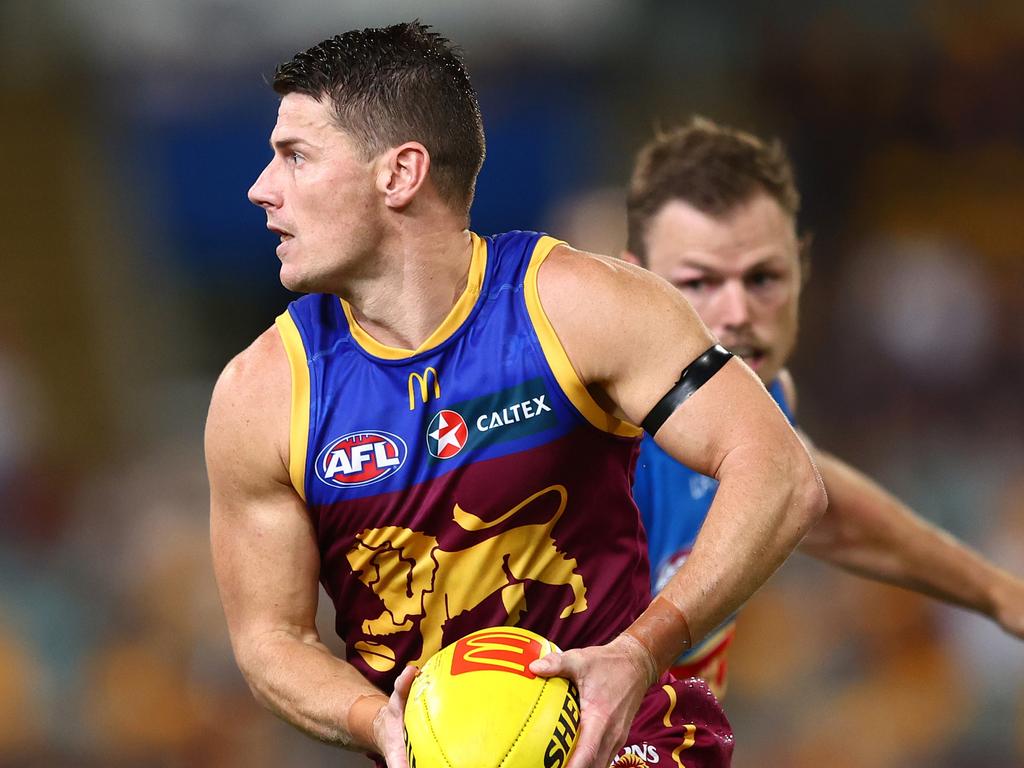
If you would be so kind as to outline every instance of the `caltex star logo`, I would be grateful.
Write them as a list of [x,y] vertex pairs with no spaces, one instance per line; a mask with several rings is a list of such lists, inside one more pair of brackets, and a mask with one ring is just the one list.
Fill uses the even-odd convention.
[[428,427],[427,434],[427,446],[431,455],[440,459],[448,459],[458,454],[465,445],[468,437],[468,429],[465,421],[460,414],[451,410],[442,410],[434,416]]

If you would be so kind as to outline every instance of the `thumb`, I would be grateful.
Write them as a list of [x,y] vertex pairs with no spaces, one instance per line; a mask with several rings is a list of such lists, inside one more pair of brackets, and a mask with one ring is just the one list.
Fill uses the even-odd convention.
[[529,669],[535,674],[544,677],[561,676],[565,668],[565,662],[563,653],[559,652],[553,652],[531,662]]
[[401,699],[407,699],[413,680],[420,674],[420,670],[416,667],[410,665],[405,668],[396,680],[394,685],[394,689]]

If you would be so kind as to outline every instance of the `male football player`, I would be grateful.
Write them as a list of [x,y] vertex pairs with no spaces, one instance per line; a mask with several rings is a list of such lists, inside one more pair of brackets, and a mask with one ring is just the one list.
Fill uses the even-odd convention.
[[[656,137],[639,151],[628,195],[628,260],[643,265],[677,287],[724,346],[745,361],[755,371],[790,422],[794,422],[796,391],[786,367],[797,338],[799,299],[806,269],[804,247],[797,228],[799,197],[790,163],[780,143],[767,143],[752,135],[699,118]],[[915,590],[981,612],[1018,637],[1024,637],[1024,583],[921,518],[868,477],[835,456],[816,448],[805,436],[825,483],[830,506],[802,544],[803,550],[855,573]],[[718,490],[716,480],[679,464],[651,439],[643,439],[634,492],[648,534],[655,593],[667,584],[688,556]],[[732,617],[672,664],[677,677],[701,676],[721,696],[727,685],[727,652],[735,631]]]
[[[447,40],[418,23],[348,32],[324,41],[278,67],[272,85],[282,98],[270,142],[274,155],[248,193],[279,237],[280,281],[305,294],[227,367],[214,390],[206,433],[215,568],[236,658],[258,700],[316,738],[373,753],[393,768],[406,768],[401,715],[415,669],[442,646],[475,629],[511,623],[539,632],[566,650],[524,666],[523,674],[564,675],[576,682],[582,699],[578,743],[571,758],[553,746],[551,768],[604,768],[625,742],[649,742],[666,765],[727,766],[733,745],[729,726],[707,687],[663,674],[671,660],[734,612],[785,558],[825,508],[820,479],[803,445],[748,367],[717,344],[676,289],[647,271],[528,231],[482,238],[467,229],[469,208],[485,149],[478,103],[465,68]],[[719,490],[688,563],[651,603],[647,555],[629,483],[642,425],[672,456],[719,480]],[[333,657],[314,629],[319,580],[334,603],[347,658]]]

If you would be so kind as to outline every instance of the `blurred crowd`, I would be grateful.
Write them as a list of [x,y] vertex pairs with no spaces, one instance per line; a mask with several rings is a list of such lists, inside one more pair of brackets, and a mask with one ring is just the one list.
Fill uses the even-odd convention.
[[[454,0],[373,9],[373,3],[294,3],[286,11],[266,3],[196,0],[149,17],[123,2],[14,2],[0,6],[0,74],[5,100],[0,142],[6,149],[0,199],[4,236],[0,304],[0,764],[7,766],[246,766],[366,764],[362,758],[313,743],[256,706],[233,661],[210,567],[202,430],[210,391],[218,370],[281,312],[290,296],[277,285],[273,239],[243,194],[265,161],[276,101],[264,82],[275,62],[335,31],[418,15],[463,44],[481,96],[489,146],[472,216],[476,232],[542,228],[585,248],[616,254],[624,245],[624,187],[634,152],[653,130],[699,113],[787,142],[805,199],[800,225],[814,237],[795,375],[800,387],[799,418],[820,443],[873,475],[928,517],[1016,573],[1024,573],[1024,206],[1024,6],[1015,2],[851,2],[736,3],[715,10],[662,0],[565,5],[561,14],[530,2],[547,33]],[[756,597],[741,618],[726,709],[738,734],[735,766],[992,768],[1024,764],[1024,647],[977,616],[847,576],[797,554]],[[290,16],[280,35],[258,23],[253,7]],[[183,47],[201,11],[199,50]],[[322,634],[333,641],[332,616],[324,612]],[[164,45],[150,25],[167,27]]]

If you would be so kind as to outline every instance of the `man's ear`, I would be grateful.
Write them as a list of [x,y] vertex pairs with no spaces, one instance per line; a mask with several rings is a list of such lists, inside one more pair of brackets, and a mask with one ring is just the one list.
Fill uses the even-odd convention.
[[624,261],[639,266],[643,266],[639,258],[635,254],[628,250],[624,249],[620,254],[620,258]]
[[383,155],[377,175],[377,188],[384,196],[384,201],[387,206],[393,208],[403,208],[409,204],[427,181],[430,165],[430,156],[425,146],[418,142],[407,142],[389,150]]

